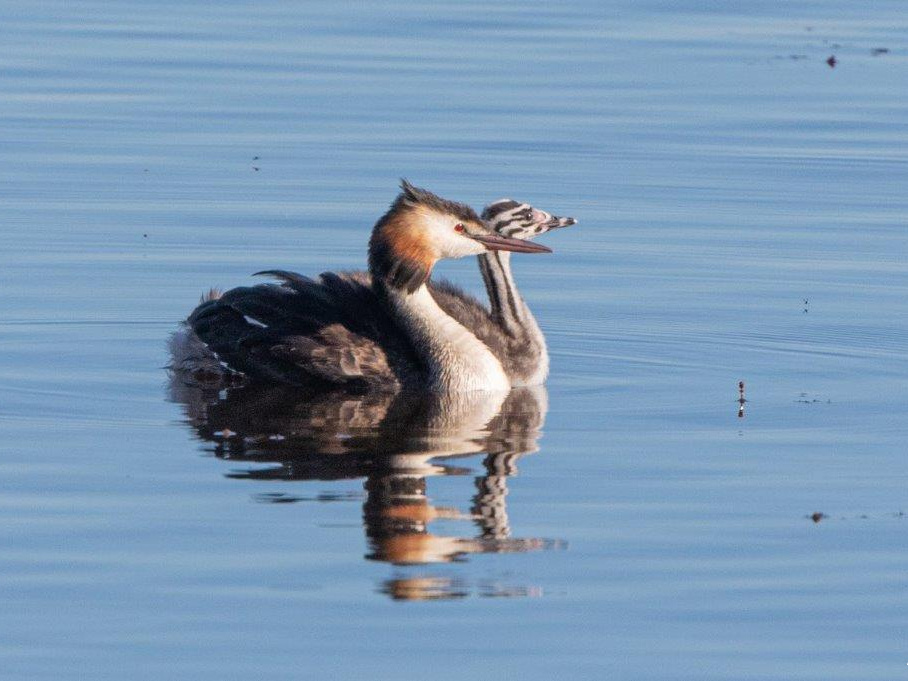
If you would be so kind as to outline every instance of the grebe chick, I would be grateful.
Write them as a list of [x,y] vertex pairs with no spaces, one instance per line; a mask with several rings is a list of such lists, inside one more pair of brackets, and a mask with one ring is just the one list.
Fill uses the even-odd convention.
[[532,253],[551,252],[545,247],[491,232],[476,213],[466,205],[449,201],[402,181],[401,193],[374,227],[369,246],[369,279],[359,274],[325,273],[315,279],[284,271],[262,272],[281,279],[282,283],[237,288],[203,302],[191,313],[182,330],[171,339],[172,369],[179,371],[239,372],[254,380],[311,386],[398,389],[403,387],[426,388],[439,391],[508,390],[512,384],[498,357],[468,328],[444,311],[426,287],[434,264],[439,260],[502,250]]

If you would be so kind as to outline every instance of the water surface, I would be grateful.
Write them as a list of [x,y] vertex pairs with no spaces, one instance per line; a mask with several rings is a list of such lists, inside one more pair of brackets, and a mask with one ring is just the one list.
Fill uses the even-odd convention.
[[[371,3],[134,3],[54,2],[0,6],[0,201],[3,243],[0,273],[0,665],[10,679],[232,678],[430,678],[892,679],[905,672],[906,483],[904,386],[908,380],[908,119],[908,22],[899,2],[764,2]],[[174,395],[163,370],[166,338],[208,287],[244,285],[262,268],[308,272],[363,267],[368,229],[392,199],[401,176],[476,207],[506,195],[579,220],[578,227],[545,236],[554,256],[513,258],[517,279],[549,338],[553,372],[542,397],[473,414],[455,433],[407,410],[392,447],[371,416],[389,404],[315,405],[258,394]],[[440,266],[440,273],[482,294],[474,261]],[[353,413],[363,418],[357,441],[346,431]],[[290,419],[304,437],[278,439]],[[739,380],[749,401],[738,418]]]

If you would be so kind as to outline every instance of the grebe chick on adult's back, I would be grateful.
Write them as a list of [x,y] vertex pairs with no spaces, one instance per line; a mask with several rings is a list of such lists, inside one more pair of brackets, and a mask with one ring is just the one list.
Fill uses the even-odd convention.
[[[549,360],[545,338],[535,318],[520,294],[511,271],[509,252],[493,251],[479,255],[477,259],[489,298],[490,310],[484,313],[490,316],[493,326],[483,323],[467,324],[469,328],[475,328],[481,340],[490,346],[503,365],[512,385],[537,385],[543,383],[548,374]],[[481,216],[488,227],[502,236],[523,239],[532,239],[550,230],[563,228],[577,223],[574,218],[554,216],[531,205],[504,198],[487,205]],[[433,290],[442,307],[446,307],[446,298]],[[462,303],[470,297],[461,294],[454,299]],[[438,289],[451,287],[441,282]],[[482,335],[485,330],[494,331],[488,336]],[[458,320],[463,318],[454,312]]]
[[477,336],[495,333],[485,328],[482,335],[443,311],[427,287],[432,268],[439,259],[478,255],[487,251],[550,252],[546,247],[492,233],[470,207],[440,198],[403,181],[401,193],[374,228],[369,246],[369,275],[324,273],[316,279],[281,271],[266,272],[284,283],[235,288],[198,306],[171,342],[174,370],[196,370],[205,366],[216,371],[223,365],[254,380],[312,386],[377,387],[387,389],[419,387],[445,391],[508,390],[512,384],[500,360]]

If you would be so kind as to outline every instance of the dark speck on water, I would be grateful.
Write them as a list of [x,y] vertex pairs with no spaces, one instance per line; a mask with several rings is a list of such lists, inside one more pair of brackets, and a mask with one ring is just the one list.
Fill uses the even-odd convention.
[[363,499],[363,494],[358,492],[322,492],[313,496],[300,496],[277,492],[270,492],[256,495],[253,497],[256,502],[277,504],[294,503],[309,501],[323,502],[354,501]]
[[[0,270],[0,678],[7,679],[402,679],[552,679],[891,681],[905,668],[906,527],[893,510],[906,507],[908,344],[908,146],[906,142],[908,19],[903,2],[597,1],[290,3],[271,0],[220,3],[19,2],[1,12],[2,266]],[[324,395],[216,382],[217,374],[170,382],[166,340],[210,287],[256,286],[252,272],[282,268],[307,274],[364,268],[370,227],[395,197],[399,176],[477,208],[507,195],[580,223],[539,237],[553,255],[511,258],[520,291],[546,334],[552,369],[544,390],[443,401],[436,396]],[[486,300],[476,261],[470,258],[440,264],[434,272]]]

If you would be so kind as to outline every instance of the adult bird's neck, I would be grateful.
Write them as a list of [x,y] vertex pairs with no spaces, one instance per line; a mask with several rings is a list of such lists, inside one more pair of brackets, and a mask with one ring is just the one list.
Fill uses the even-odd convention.
[[510,390],[510,383],[499,361],[481,341],[465,327],[442,310],[425,285],[420,285],[413,293],[381,283],[379,289],[391,312],[410,339],[414,349],[422,361],[428,374],[429,385],[432,389],[442,391],[461,391],[480,390],[489,391]]

